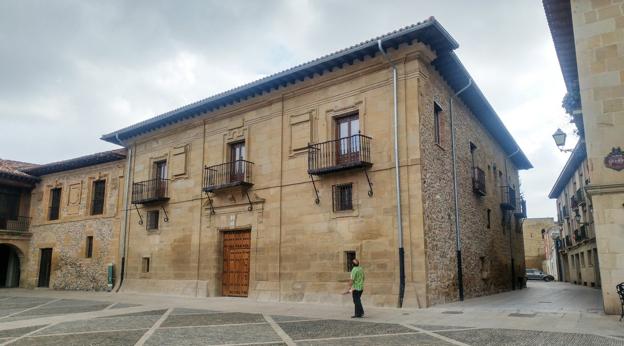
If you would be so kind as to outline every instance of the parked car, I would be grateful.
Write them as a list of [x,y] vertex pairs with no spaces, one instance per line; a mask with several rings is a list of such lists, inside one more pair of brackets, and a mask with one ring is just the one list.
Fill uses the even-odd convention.
[[535,280],[552,281],[554,280],[554,276],[547,274],[540,270],[536,269],[532,269],[528,268],[530,269],[526,269],[526,276],[527,280]]

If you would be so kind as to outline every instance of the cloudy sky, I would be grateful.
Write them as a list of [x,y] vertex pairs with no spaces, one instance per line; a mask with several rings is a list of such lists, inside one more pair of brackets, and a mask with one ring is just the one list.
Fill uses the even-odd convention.
[[101,135],[197,100],[392,30],[435,16],[461,45],[456,52],[536,168],[521,174],[530,217],[551,216],[556,214],[554,203],[546,197],[566,159],[554,146],[551,134],[559,127],[571,131],[561,104],[565,89],[541,2],[521,0],[437,1],[408,0],[404,1],[323,0],[313,1],[62,1],[0,0],[0,123],[3,130],[0,139],[0,158],[43,163],[115,148],[99,139]]

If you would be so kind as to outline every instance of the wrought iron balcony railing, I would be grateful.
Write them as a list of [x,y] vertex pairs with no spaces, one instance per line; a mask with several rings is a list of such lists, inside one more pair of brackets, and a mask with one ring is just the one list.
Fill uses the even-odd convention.
[[167,179],[158,178],[154,179],[133,183],[132,190],[132,204],[145,204],[166,201],[169,199],[168,194],[168,186],[169,180]]
[[578,210],[579,206],[577,198],[573,195],[570,200],[570,206],[572,210]]
[[237,160],[231,162],[205,167],[204,172],[204,182],[202,190],[205,192],[211,192],[236,186],[252,186],[252,170],[254,163],[246,160]]
[[503,186],[501,187],[502,195],[501,208],[504,210],[515,210],[516,208],[516,195],[515,190],[511,187],[507,186]]
[[320,175],[327,174],[339,171],[357,168],[364,168],[372,166],[370,150],[371,142],[372,138],[364,135],[356,134],[356,135],[314,144],[308,145],[308,173],[312,175]]
[[522,218],[526,219],[527,217],[527,205],[526,200],[522,197],[521,196],[518,200],[518,205],[517,203],[518,208],[515,212],[516,219],[517,218]]
[[561,209],[561,213],[564,219],[570,218],[569,217],[569,212],[567,207],[566,206],[562,206]]
[[485,196],[486,194],[486,183],[485,172],[481,169],[478,167],[473,167],[473,174],[472,178],[473,186],[473,191],[477,194],[481,196]]
[[586,200],[584,190],[583,188],[579,188],[576,192],[575,194],[575,198],[579,207],[586,204]]
[[29,229],[31,217],[19,216],[17,218],[1,217],[0,215],[0,230],[7,230],[12,231],[27,232]]

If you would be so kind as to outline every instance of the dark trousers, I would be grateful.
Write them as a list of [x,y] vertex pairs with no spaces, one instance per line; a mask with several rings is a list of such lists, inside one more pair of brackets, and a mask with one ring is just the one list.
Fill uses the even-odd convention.
[[352,296],[355,307],[355,316],[360,317],[364,316],[364,310],[361,301],[361,296],[363,292],[362,290],[353,290],[352,292]]

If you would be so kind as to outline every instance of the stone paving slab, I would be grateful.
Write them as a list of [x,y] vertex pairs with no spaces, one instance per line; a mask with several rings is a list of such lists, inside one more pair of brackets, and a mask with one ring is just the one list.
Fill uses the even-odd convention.
[[110,309],[117,309],[122,308],[137,307],[142,305],[136,304],[119,303],[115,303]]
[[42,327],[43,326],[31,326],[33,327],[28,327],[12,329],[4,330],[0,331],[0,338],[7,338],[18,337],[33,331]]
[[[133,313],[128,313],[124,314],[114,315],[114,317],[120,317],[141,316],[160,316],[165,313],[168,309],[158,309],[154,310],[151,310]],[[102,318],[110,318],[110,316],[106,316],[108,317],[99,317]]]
[[390,346],[415,345],[437,345],[454,345],[452,344],[425,334],[414,333],[412,334],[366,337],[361,337],[337,339],[326,339],[306,341],[297,341],[297,345],[319,345],[370,346],[375,346],[379,345]]
[[147,330],[136,330],[134,331],[125,331],[103,332],[93,333],[71,334],[46,336],[28,337],[18,340],[10,345],[27,346],[80,346],[84,345],[101,346],[126,346],[134,345]]
[[169,315],[167,319],[162,323],[161,327],[199,326],[232,324],[253,323],[259,323],[266,322],[262,315],[258,314],[238,313],[214,313],[210,314],[179,315]]
[[96,311],[101,310],[105,308],[111,304],[100,304],[98,305],[93,305],[61,306],[51,307],[47,305],[42,307],[31,310],[25,311],[14,316],[27,316],[50,315],[57,315],[73,313],[78,313]]
[[185,345],[228,344],[255,343],[273,342],[282,343],[281,339],[275,332],[268,323],[266,324],[257,324],[242,326],[217,326],[205,327],[183,328],[166,328],[156,330],[152,336],[147,340],[146,345]]
[[475,345],[491,346],[506,345],[525,345],[529,346],[536,345],[589,346],[624,346],[624,340],[620,341],[613,339],[595,335],[587,334],[563,333],[505,329],[476,329],[467,331],[450,331],[437,333],[464,343]]
[[289,322],[313,320],[318,320],[320,319],[314,318],[310,318],[294,316],[278,315],[272,315],[273,320],[277,322]]
[[[0,309],[0,317],[4,317],[12,314],[20,312],[25,310],[25,308],[18,308],[14,309]],[[0,322],[2,321],[1,319]]]
[[28,297],[14,297],[9,299],[0,301],[0,308],[5,309],[26,309],[31,308],[51,301],[55,299],[50,298]]
[[403,326],[394,324],[337,320],[320,320],[316,321],[290,322],[278,322],[279,326],[294,340],[315,339],[335,337],[358,336],[403,333],[410,333],[414,331]]
[[432,325],[412,324],[410,324],[418,328],[420,328],[429,331],[440,331],[444,330],[463,329],[470,329],[471,327],[452,326]]
[[207,310],[196,309],[178,308],[174,308],[170,315],[185,315],[202,314],[219,313],[219,311]]
[[52,326],[34,334],[35,336],[42,335],[47,335],[67,333],[105,331],[118,330],[141,329],[150,329],[161,316],[151,316],[143,316],[121,317],[104,318],[66,322]]
[[112,303],[101,301],[85,300],[65,299],[61,299],[61,300],[47,304],[46,307],[52,307],[85,306],[104,305],[108,306],[112,304]]

